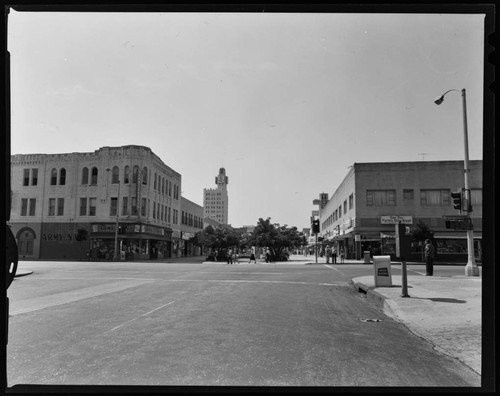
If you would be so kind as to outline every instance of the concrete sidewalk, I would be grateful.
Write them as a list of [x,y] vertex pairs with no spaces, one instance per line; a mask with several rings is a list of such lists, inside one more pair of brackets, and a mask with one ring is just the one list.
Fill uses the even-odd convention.
[[401,275],[392,275],[392,287],[375,287],[375,281],[374,276],[364,276],[351,279],[352,284],[356,290],[366,293],[367,298],[379,306],[385,314],[404,324],[410,331],[432,343],[437,350],[459,360],[481,375],[481,333],[482,277],[454,276],[447,277],[408,275],[407,280],[409,297],[402,297]]

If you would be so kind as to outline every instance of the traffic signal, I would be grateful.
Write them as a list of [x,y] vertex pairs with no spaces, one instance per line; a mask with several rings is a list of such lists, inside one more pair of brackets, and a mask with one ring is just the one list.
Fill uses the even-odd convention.
[[451,193],[451,197],[453,201],[453,207],[461,212],[462,210],[462,191],[460,190],[461,191],[453,192]]
[[463,206],[462,210],[466,212],[472,212],[471,197],[471,190],[469,189],[463,189],[463,200],[462,204]]
[[319,220],[317,219],[312,221],[312,233],[316,234],[320,232]]

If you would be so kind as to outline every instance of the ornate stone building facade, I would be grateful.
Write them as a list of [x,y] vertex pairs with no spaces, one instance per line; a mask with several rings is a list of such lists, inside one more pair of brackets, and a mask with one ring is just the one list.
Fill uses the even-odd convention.
[[166,258],[174,256],[179,249],[181,237],[181,174],[169,167],[146,146],[129,145],[117,147],[103,147],[93,152],[54,154],[19,154],[11,156],[11,214],[9,224],[17,240],[20,258],[49,259],[82,259],[91,251],[102,259],[113,255],[116,227],[118,223],[120,256],[124,259],[139,259]]

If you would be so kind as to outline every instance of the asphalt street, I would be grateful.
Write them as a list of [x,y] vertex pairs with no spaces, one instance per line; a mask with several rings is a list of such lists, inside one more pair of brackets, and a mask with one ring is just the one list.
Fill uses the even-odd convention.
[[20,269],[33,270],[31,275],[15,279],[8,291],[10,307],[7,371],[8,386],[20,384],[119,385],[289,386],[363,387],[463,387],[480,386],[480,377],[461,362],[435,350],[430,343],[417,336],[370,304],[364,295],[355,291],[349,283],[350,278],[371,274],[371,266],[349,265],[266,265],[242,263],[233,265],[144,262],[139,263],[57,262],[20,262]]

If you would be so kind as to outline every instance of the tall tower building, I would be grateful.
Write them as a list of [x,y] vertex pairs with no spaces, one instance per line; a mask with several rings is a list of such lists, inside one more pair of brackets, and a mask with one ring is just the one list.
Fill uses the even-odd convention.
[[215,183],[218,187],[214,189],[204,189],[204,218],[210,218],[222,224],[228,224],[228,195],[227,190],[228,178],[226,175],[224,168],[220,168],[219,173],[215,178]]

